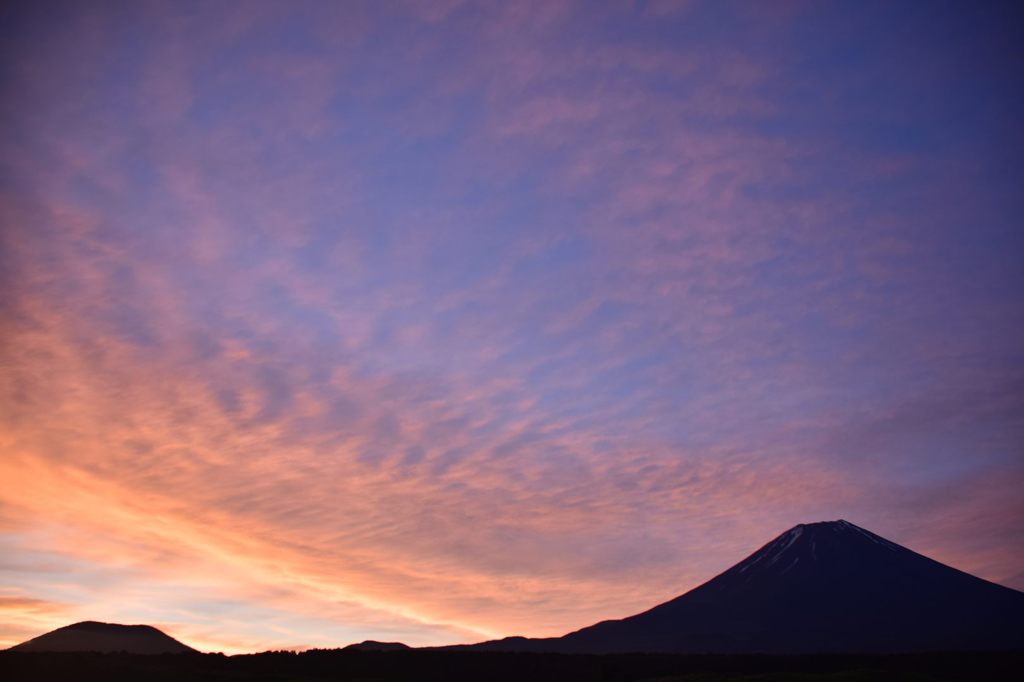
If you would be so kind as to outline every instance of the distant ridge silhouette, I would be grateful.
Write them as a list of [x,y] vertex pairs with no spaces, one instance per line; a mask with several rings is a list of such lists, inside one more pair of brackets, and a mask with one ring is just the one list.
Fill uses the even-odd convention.
[[158,629],[148,625],[127,625],[85,621],[62,627],[12,647],[11,651],[40,652],[99,652],[106,653],[123,652],[141,654],[156,654],[194,652],[195,650],[164,633]]
[[1024,593],[970,575],[925,557],[844,520],[797,525],[722,574],[675,599],[628,618],[601,622],[558,638],[532,639],[517,637],[457,647],[487,650],[587,653],[659,652],[676,653],[756,653],[793,654],[833,652],[874,653],[1024,649]]
[[362,642],[351,644],[345,647],[344,650],[380,651],[388,651],[407,650],[411,648],[407,645],[400,642],[383,642],[372,640],[366,640]]

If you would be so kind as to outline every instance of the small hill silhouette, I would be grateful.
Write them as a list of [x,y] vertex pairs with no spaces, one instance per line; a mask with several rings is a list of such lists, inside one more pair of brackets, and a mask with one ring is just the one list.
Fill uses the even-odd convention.
[[42,635],[12,647],[11,651],[36,652],[98,652],[107,653],[122,652],[140,654],[153,654],[195,652],[195,650],[169,636],[158,629],[148,625],[127,625],[85,621],[66,626]]
[[366,640],[362,642],[351,644],[345,647],[344,650],[380,651],[393,651],[410,649],[409,645],[399,642],[383,642],[372,640]]

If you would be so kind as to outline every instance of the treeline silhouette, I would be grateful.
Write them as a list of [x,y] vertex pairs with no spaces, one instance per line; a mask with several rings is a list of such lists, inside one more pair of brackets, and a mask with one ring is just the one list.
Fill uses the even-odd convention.
[[1024,653],[951,653],[861,656],[847,655],[791,656],[744,655],[740,656],[635,654],[591,655],[425,650],[393,651],[312,650],[304,652],[269,652],[249,655],[191,654],[137,655],[132,654],[0,652],[0,678],[11,682],[33,680],[91,682],[195,680],[205,682],[253,680],[263,682],[381,681],[452,682],[508,681],[551,682],[654,682],[688,682],[814,680],[837,682],[914,680],[920,682],[1024,679]]

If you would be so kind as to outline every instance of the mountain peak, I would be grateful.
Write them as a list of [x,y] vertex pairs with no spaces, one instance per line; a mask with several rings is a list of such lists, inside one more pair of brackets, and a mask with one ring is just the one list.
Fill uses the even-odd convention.
[[795,525],[717,577],[672,600],[637,615],[617,621],[606,621],[565,636],[549,649],[575,651],[670,651],[683,653],[734,652],[788,653],[1024,649],[1024,594],[959,571],[892,542],[844,519]]
[[803,562],[799,575],[821,571],[821,562],[837,564],[861,563],[871,557],[878,559],[878,553],[894,553],[931,561],[899,545],[843,519],[828,521],[799,524],[786,531],[745,559],[724,574],[753,572],[765,575],[769,572],[786,573],[796,568]]
[[845,519],[840,519],[832,521],[822,521],[797,524],[786,533],[791,533],[799,529],[811,531],[823,531],[825,530],[837,532],[845,531],[856,532],[876,537],[873,533]]
[[839,519],[832,521],[823,521],[803,523],[798,524],[793,528],[808,527],[822,527],[826,528],[831,527],[835,527],[839,528],[846,527],[856,527],[854,524],[844,519]]

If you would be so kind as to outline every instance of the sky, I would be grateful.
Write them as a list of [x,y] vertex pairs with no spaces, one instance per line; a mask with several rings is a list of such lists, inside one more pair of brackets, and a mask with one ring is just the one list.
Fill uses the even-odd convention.
[[352,2],[12,2],[0,14],[0,647],[79,620],[152,624],[202,650],[233,652],[339,646],[369,638],[432,646],[512,635],[551,636],[646,609],[707,581],[794,524],[842,518],[990,581],[1024,588],[1024,80],[1024,25],[1018,4],[993,2],[460,2]]

